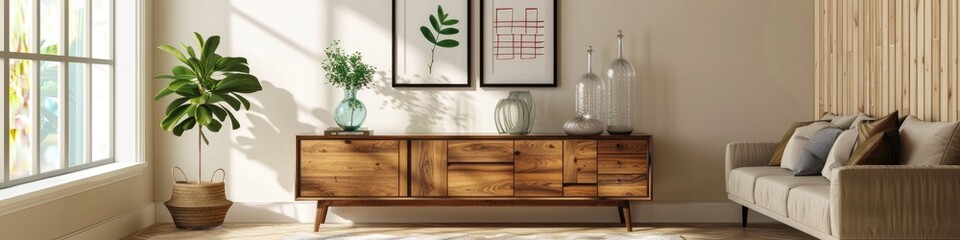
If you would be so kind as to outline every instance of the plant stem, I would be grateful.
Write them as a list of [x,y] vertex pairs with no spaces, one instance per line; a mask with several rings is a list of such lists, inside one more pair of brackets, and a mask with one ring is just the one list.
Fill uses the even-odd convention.
[[434,63],[435,50],[437,46],[437,44],[434,44],[433,48],[431,50],[431,61],[428,65],[428,73],[431,74],[432,74],[432,67]]
[[199,134],[198,135],[198,185],[202,184],[201,183],[202,175],[202,136],[203,134],[202,127],[201,125],[198,129]]

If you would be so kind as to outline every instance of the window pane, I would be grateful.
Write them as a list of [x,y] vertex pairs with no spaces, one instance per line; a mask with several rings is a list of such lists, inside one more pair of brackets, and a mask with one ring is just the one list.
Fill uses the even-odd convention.
[[67,106],[68,112],[68,158],[69,166],[75,166],[84,163],[86,154],[85,145],[86,140],[85,129],[86,125],[85,112],[86,107],[85,102],[86,96],[85,92],[87,72],[87,65],[78,63],[69,63],[68,68],[68,91],[68,102]]
[[19,60],[11,59],[9,67],[9,119],[9,159],[10,163],[9,173],[10,179],[15,179],[33,175],[33,167],[31,145],[31,133],[33,120],[32,120],[30,108],[31,103],[32,69],[34,62],[29,60]]
[[60,150],[60,100],[59,95],[61,66],[61,62],[54,62],[40,61],[40,95],[39,104],[40,130],[39,134],[40,150],[40,171],[44,172],[61,169],[62,165]]
[[35,13],[33,0],[10,0],[10,37],[9,48],[11,52],[29,52],[34,51],[34,37],[35,33],[34,18]]
[[60,51],[62,38],[61,37],[63,30],[62,24],[63,20],[63,0],[40,0],[40,8],[41,12],[40,21],[40,46],[40,53],[44,54],[59,55]]
[[68,16],[69,26],[69,56],[84,57],[88,56],[87,43],[88,34],[89,30],[87,25],[88,19],[87,15],[89,11],[86,5],[86,0],[69,0],[69,12]]
[[95,58],[106,59],[110,58],[111,50],[111,40],[110,36],[111,20],[111,12],[110,12],[112,0],[92,0],[92,42],[92,57]]
[[112,158],[112,150],[111,146],[112,132],[112,118],[111,109],[112,105],[111,72],[111,67],[107,65],[94,64],[92,67],[92,78],[91,95],[92,99],[91,108],[91,114],[92,128],[91,133],[92,137],[91,146],[92,161],[104,160]]

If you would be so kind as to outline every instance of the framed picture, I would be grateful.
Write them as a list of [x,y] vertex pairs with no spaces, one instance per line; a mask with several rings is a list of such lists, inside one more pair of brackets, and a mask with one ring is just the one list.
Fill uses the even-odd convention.
[[471,5],[469,0],[393,0],[393,66],[392,87],[470,87],[470,67],[472,63],[470,33]]
[[556,69],[557,51],[557,27],[556,0],[488,0],[481,3],[480,41],[481,53],[480,75],[481,81],[480,85],[484,87],[557,87],[557,73]]

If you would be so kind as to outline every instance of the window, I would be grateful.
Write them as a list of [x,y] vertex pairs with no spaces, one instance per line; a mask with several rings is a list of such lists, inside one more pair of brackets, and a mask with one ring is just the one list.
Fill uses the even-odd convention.
[[4,0],[1,13],[3,47],[0,53],[4,81],[3,114],[2,125],[7,134],[3,139],[3,170],[0,174],[0,188],[58,175],[108,163],[114,162],[114,41],[114,0]]

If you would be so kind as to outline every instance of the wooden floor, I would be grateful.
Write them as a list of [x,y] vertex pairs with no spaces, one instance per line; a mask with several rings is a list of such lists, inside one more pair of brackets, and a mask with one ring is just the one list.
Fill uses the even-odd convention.
[[[625,233],[624,227],[616,224],[478,224],[363,224],[345,225],[327,224],[322,226],[318,235],[325,236],[340,234],[349,234],[354,235],[373,234],[405,235],[414,233],[433,234],[450,234],[459,233],[484,234],[511,233],[517,235],[541,233],[578,233],[582,232],[597,233]],[[679,235],[686,239],[816,239],[808,235],[782,224],[753,224],[746,228],[742,228],[737,224],[635,224],[633,232]],[[281,239],[285,237],[307,233],[312,233],[312,224],[241,224],[225,224],[222,229],[203,231],[194,231],[178,230],[171,224],[161,224],[155,225],[128,239]]]

